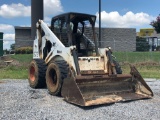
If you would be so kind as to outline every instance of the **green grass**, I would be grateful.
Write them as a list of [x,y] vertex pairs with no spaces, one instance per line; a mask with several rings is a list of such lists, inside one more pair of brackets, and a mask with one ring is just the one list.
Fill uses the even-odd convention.
[[28,63],[32,60],[33,56],[33,54],[18,54],[16,55],[11,55],[11,58],[16,60],[22,63]]
[[27,79],[28,77],[27,78],[28,69],[26,68],[20,67],[10,66],[12,67],[8,67],[1,69],[0,70],[1,74],[0,75],[0,79]]
[[[115,52],[114,54],[122,66],[123,73],[125,74],[130,72],[130,69],[128,64],[126,63],[130,63],[136,66],[136,67],[143,77],[144,78],[155,78],[160,79],[160,52]],[[15,60],[20,62],[20,65],[13,66],[7,66],[4,68],[0,68],[0,79],[8,79],[6,78],[15,79],[27,79],[28,77],[28,66],[31,60],[33,55],[31,54],[23,54],[19,55],[11,55],[11,58]]]
[[[151,65],[147,66],[141,66],[137,65],[135,66],[142,76],[144,78],[153,78],[160,79],[160,65],[158,66],[149,66]],[[122,67],[121,65],[124,74],[129,74],[130,73],[130,69],[129,65],[123,65]]]
[[114,52],[114,54],[119,62],[120,62],[121,65],[122,63],[122,67],[123,73],[129,73],[130,71],[129,65],[127,64],[123,64],[125,63],[129,63],[136,66],[136,67],[140,73],[141,73],[142,77],[147,78],[155,78],[160,79],[160,52]]
[[18,63],[20,64],[13,66],[15,65],[11,65],[1,68],[0,69],[0,74],[1,72],[0,76],[0,79],[9,79],[7,78],[12,79],[27,79],[28,77],[28,66],[30,62],[32,59],[33,55],[31,54],[20,54],[16,55],[11,55],[10,57],[15,60],[20,62]]
[[153,61],[159,63],[160,63],[160,52],[114,52],[114,54],[120,63],[121,62],[126,62],[133,63],[142,62]]

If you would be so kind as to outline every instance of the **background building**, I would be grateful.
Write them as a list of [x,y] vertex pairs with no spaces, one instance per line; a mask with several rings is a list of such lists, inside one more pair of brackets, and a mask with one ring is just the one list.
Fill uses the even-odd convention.
[[[101,33],[102,31],[102,38],[101,47],[106,47],[108,46],[113,47],[111,48],[115,51],[136,51],[136,29],[132,28],[102,28]],[[98,34],[99,29],[98,31],[98,28],[96,30]]]
[[15,48],[25,47],[29,46],[33,46],[33,40],[31,36],[31,27],[15,27]]
[[[102,28],[101,33],[102,31],[102,40],[99,45],[102,45],[99,47],[106,47],[110,46],[115,51],[135,51],[136,49],[136,29],[132,28]],[[29,27],[15,27],[15,46],[16,48],[29,46],[33,46],[33,41],[31,37],[31,28]],[[88,29],[86,36],[90,38],[90,32]],[[98,34],[99,29],[97,28],[96,27],[97,39],[98,41]]]
[[143,29],[140,29],[140,32],[136,35],[140,37],[146,38],[146,39],[149,43],[150,47],[150,51],[153,51],[154,48],[158,46],[160,46],[160,34],[156,34],[158,33],[152,28],[147,28]]

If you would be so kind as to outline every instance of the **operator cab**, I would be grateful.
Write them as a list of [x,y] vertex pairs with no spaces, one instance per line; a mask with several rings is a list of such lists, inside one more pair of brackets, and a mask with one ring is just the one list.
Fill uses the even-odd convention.
[[95,31],[95,26],[96,16],[87,14],[78,13],[74,13],[70,12],[72,13],[67,13],[56,16],[52,18],[51,25],[51,29],[52,31],[66,47],[72,46],[76,46],[77,50],[78,56],[85,56],[92,55],[95,51]]

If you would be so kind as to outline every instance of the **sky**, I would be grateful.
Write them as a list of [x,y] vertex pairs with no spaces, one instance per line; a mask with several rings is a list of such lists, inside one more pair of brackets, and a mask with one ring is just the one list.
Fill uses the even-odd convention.
[[[136,28],[137,33],[141,28],[152,28],[152,26],[150,26],[150,22],[156,19],[156,18],[160,13],[159,4],[160,6],[160,0],[101,0],[101,4],[102,27],[111,28]],[[4,32],[4,48],[2,49],[10,49],[10,45],[14,43],[15,37],[15,33],[14,26],[30,26],[31,24],[31,0],[0,0],[0,32]],[[99,16],[99,0],[44,0],[44,20],[49,26],[50,24],[51,18],[56,15],[67,12],[76,12],[92,14],[97,16],[96,25],[98,28]]]

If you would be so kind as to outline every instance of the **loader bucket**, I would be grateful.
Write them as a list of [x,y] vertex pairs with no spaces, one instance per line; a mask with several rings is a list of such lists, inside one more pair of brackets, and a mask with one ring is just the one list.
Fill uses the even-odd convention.
[[113,76],[103,75],[95,75],[79,76],[73,77],[72,71],[71,73],[70,71],[68,78],[64,79],[64,82],[62,88],[61,94],[65,99],[67,101],[74,104],[81,106],[89,106],[102,104],[106,104],[118,102],[123,101],[128,101],[142,99],[148,98],[152,98],[153,94],[152,90],[149,87],[134,66],[131,66],[131,74],[125,75],[117,75]]

